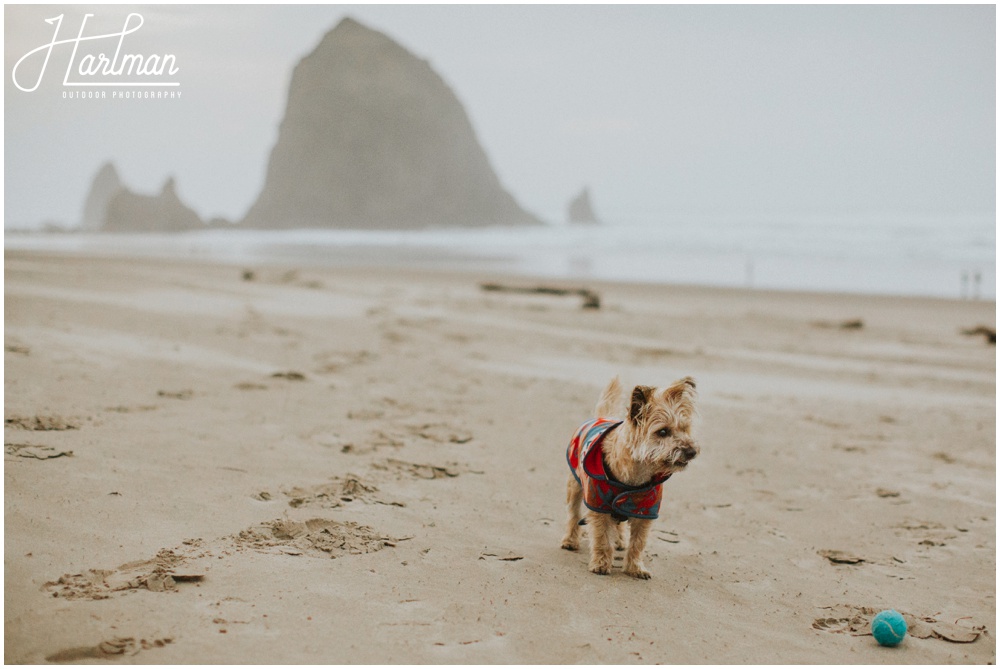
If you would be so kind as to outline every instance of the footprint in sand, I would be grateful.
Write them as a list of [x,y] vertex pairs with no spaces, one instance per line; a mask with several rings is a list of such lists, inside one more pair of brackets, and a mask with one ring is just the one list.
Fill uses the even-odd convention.
[[181,390],[175,391],[160,390],[156,393],[158,397],[181,400],[190,400],[194,395],[194,391],[190,389],[185,389]]
[[349,473],[342,477],[334,477],[329,483],[308,487],[296,487],[283,492],[289,499],[288,505],[294,508],[303,507],[336,508],[354,501],[360,501],[365,503],[382,504],[403,507],[404,503],[383,499],[379,494],[379,489],[374,484],[365,481],[355,475]]
[[414,436],[437,443],[443,443],[464,444],[473,440],[473,434],[467,430],[460,428],[456,428],[444,423],[424,423],[420,424],[407,426],[407,430]]
[[524,554],[506,549],[487,547],[482,550],[479,556],[479,560],[495,559],[500,561],[511,562],[521,561],[525,558]]
[[159,407],[152,405],[140,405],[132,406],[118,405],[120,406],[107,407],[105,411],[117,413],[133,413],[153,411],[158,409]]
[[252,382],[241,382],[234,385],[234,388],[238,390],[244,391],[267,390],[268,386],[263,384]]
[[235,625],[249,625],[260,619],[252,602],[236,597],[229,596],[209,604],[209,608],[213,616],[212,623],[217,625],[219,633],[227,633],[229,628]]
[[72,457],[74,452],[70,450],[59,450],[50,446],[21,443],[4,443],[5,454],[25,458],[43,460],[52,459],[65,456]]
[[185,569],[180,570],[188,561],[209,555],[201,549],[201,540],[189,540],[176,549],[162,549],[154,558],[124,564],[113,570],[92,569],[76,574],[65,574],[58,579],[44,584],[43,589],[51,592],[53,597],[61,597],[67,599],[87,599],[96,600],[107,599],[115,594],[144,589],[155,592],[173,591],[182,583],[198,583],[204,578],[204,574]]
[[362,408],[349,410],[346,415],[348,419],[366,421],[381,420],[387,417],[400,419],[411,416],[422,408],[408,403],[399,401],[391,397],[382,397],[367,402]]
[[813,621],[812,627],[817,630],[835,633],[841,633],[850,631],[851,618],[837,618],[829,617],[827,618],[818,618]]
[[27,416],[17,415],[5,416],[5,427],[35,431],[57,431],[74,430],[79,429],[78,423],[56,415]]
[[282,379],[292,381],[306,381],[306,376],[300,372],[296,371],[284,371],[282,372],[276,372],[271,374],[271,378]]
[[[944,620],[940,620],[937,613],[932,616],[922,616],[900,611],[907,624],[907,635],[920,639],[935,638],[956,643],[970,643],[976,641],[986,630],[986,626],[974,624],[969,617],[958,617],[954,623]],[[853,636],[871,636],[871,619],[882,609],[842,604],[832,606],[820,607],[827,615],[813,620],[812,627],[820,631],[849,634]]]
[[100,642],[95,646],[88,646],[71,648],[59,651],[44,658],[49,662],[72,662],[90,659],[116,659],[121,656],[137,654],[141,650],[146,650],[154,648],[161,648],[173,642],[172,638],[168,637],[151,640],[141,639],[137,640],[132,637],[119,637]]
[[[441,444],[466,444],[473,440],[473,436],[471,432],[442,423],[421,423],[402,427],[404,431],[376,429],[372,432],[364,445],[360,445],[352,443],[344,444],[341,449],[343,453],[360,454],[367,454],[386,447],[401,448],[416,439]],[[359,418],[369,420],[383,417],[385,413],[375,410],[362,410],[358,412],[351,412],[348,418]]]
[[939,523],[931,521],[909,519],[894,527],[899,535],[909,535],[911,539],[916,540],[918,546],[922,548],[941,547],[958,538],[959,534]]
[[231,538],[237,549],[251,549],[259,552],[336,558],[346,555],[356,555],[369,553],[396,546],[399,542],[413,537],[395,538],[381,534],[373,528],[350,521],[344,522],[314,518],[303,522],[284,519],[269,521],[242,531]]
[[30,355],[30,347],[19,343],[5,343],[4,351],[12,353],[26,356]]
[[353,443],[343,443],[340,448],[341,452],[346,454],[359,455],[372,453],[381,448],[390,448],[399,449],[406,445],[406,436],[395,432],[380,430],[374,430],[366,440],[364,445],[360,445]]
[[834,564],[839,564],[854,565],[864,563],[870,561],[865,558],[845,551],[830,549],[825,549],[816,552],[821,556],[827,559]]
[[389,473],[399,480],[406,478],[423,479],[433,480],[431,479],[453,478],[465,473],[471,473],[482,474],[483,472],[471,470],[468,466],[453,462],[449,462],[442,466],[426,464],[412,463],[394,459],[389,459],[383,462],[371,464],[372,469]]
[[360,351],[347,352],[339,351],[319,353],[314,356],[314,358],[320,366],[314,372],[318,374],[337,374],[349,368],[364,364],[375,360],[378,356],[373,352],[366,350],[358,350]]

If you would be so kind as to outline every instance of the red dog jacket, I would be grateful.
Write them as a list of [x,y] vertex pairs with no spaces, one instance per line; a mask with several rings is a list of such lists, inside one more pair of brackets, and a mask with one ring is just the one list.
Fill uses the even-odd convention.
[[582,425],[572,439],[567,450],[567,462],[577,481],[582,485],[584,502],[587,507],[596,512],[610,514],[618,523],[628,518],[656,519],[662,496],[662,484],[670,475],[655,478],[643,486],[630,486],[614,479],[605,469],[603,458],[602,443],[606,435],[623,423],[599,417]]

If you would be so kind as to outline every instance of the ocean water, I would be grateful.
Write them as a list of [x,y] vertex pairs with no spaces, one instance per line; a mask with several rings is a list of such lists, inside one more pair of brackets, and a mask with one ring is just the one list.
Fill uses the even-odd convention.
[[422,267],[508,273],[568,281],[605,280],[848,293],[996,299],[996,229],[994,216],[917,217],[913,216],[862,217],[674,217],[640,223],[594,226],[553,225],[533,228],[443,229],[416,231],[297,230],[291,231],[214,230],[165,235],[39,234],[5,234],[5,248],[204,259],[246,265],[273,263],[328,266],[364,265]]

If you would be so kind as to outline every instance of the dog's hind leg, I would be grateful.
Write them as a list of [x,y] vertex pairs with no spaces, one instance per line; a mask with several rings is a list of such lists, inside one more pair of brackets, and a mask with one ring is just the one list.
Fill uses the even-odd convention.
[[567,518],[566,533],[563,539],[561,547],[566,550],[575,551],[579,549],[580,522],[582,518],[582,508],[583,492],[581,486],[571,473],[567,485]]
[[625,522],[615,523],[616,538],[614,542],[615,551],[624,551],[628,542],[628,530],[629,524]]

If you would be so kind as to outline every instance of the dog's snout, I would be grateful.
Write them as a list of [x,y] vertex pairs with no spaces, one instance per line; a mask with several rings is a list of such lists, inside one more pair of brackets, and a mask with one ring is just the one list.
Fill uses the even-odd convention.
[[679,464],[686,464],[695,458],[699,453],[699,448],[692,440],[684,439],[678,443],[675,451],[674,460]]

